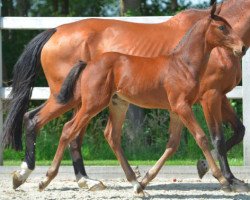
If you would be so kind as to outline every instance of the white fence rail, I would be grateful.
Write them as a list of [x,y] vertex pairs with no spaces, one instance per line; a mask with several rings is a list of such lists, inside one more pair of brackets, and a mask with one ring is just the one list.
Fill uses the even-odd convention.
[[[7,99],[11,88],[6,88],[2,87],[2,42],[1,33],[3,29],[17,29],[21,30],[28,29],[32,30],[35,29],[44,29],[53,28],[62,24],[68,23],[87,18],[79,17],[1,17],[0,20],[0,110],[2,106],[2,100]],[[243,60],[243,86],[237,86],[234,90],[226,95],[230,98],[239,99],[243,99],[243,121],[246,128],[246,134],[244,140],[244,164],[250,167],[250,118],[247,113],[250,109],[250,83],[247,77],[250,77],[250,52],[249,50]],[[110,17],[107,19],[115,19],[133,22],[144,23],[159,23],[167,20],[171,17]],[[43,100],[49,98],[49,88],[37,87],[33,89],[32,98],[34,100]],[[2,117],[3,113],[0,111],[0,135],[1,137],[3,121]],[[3,164],[3,156],[2,149],[0,146],[0,165]],[[249,68],[246,67],[249,66]]]

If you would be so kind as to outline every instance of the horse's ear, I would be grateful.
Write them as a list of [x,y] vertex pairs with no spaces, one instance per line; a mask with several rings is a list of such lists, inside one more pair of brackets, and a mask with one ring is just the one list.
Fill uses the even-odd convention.
[[222,7],[224,1],[223,0],[220,6],[216,11],[216,15],[219,15],[221,11]]
[[216,3],[214,3],[211,9],[211,10],[210,14],[211,12],[211,18],[214,19],[217,6],[216,7]]

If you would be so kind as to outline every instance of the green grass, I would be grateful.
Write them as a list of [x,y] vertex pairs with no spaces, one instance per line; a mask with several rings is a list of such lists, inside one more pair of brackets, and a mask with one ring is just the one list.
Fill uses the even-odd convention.
[[[86,160],[85,163],[85,165],[90,166],[115,166],[119,165],[118,161],[116,160]],[[165,165],[183,165],[181,166],[190,165],[196,165],[197,160],[183,159],[177,160],[179,159],[174,159],[176,160],[171,160],[167,161]],[[132,160],[134,161],[129,161],[130,165],[139,165],[137,166],[144,165],[153,165],[157,162],[154,160]],[[229,162],[230,166],[242,166],[243,164],[243,159],[230,159],[229,157]],[[21,164],[21,161],[11,160],[7,160],[3,162],[5,166],[16,166]],[[36,162],[37,167],[38,166],[49,166],[51,163],[51,161],[45,160],[40,160]],[[72,164],[71,160],[63,160],[61,165],[68,166],[72,165]]]

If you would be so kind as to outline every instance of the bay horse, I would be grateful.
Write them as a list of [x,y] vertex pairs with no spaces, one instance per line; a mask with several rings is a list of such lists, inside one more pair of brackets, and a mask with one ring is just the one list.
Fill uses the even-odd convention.
[[[25,159],[21,166],[21,170],[15,172],[13,178],[13,188],[16,188],[23,184],[35,167],[35,146],[36,136],[40,128],[51,120],[57,117],[69,108],[56,104],[55,95],[59,93],[60,88],[63,81],[72,67],[78,60],[82,60],[86,62],[105,52],[114,51],[132,55],[148,57],[153,57],[161,55],[166,55],[175,47],[186,32],[195,22],[204,17],[208,16],[210,10],[186,10],[173,17],[169,20],[165,22],[157,24],[144,24],[132,23],[114,20],[98,19],[92,19],[84,20],[60,26],[55,29],[48,30],[40,34],[30,42],[16,64],[14,68],[12,99],[9,112],[5,122],[4,132],[6,145],[11,145],[14,149],[19,150],[22,148],[21,137],[22,139],[22,123],[24,118],[26,130],[26,148]],[[225,94],[238,84],[241,78],[240,59],[228,51],[217,47],[216,49],[212,51],[208,65],[209,66],[201,82],[199,100],[202,104],[211,134],[214,142],[215,148],[220,149],[218,152],[222,171],[233,189],[237,191],[249,190],[240,180],[236,179],[230,170],[227,160],[226,153],[233,146],[241,141],[244,135],[244,127],[231,107],[227,99]],[[248,47],[250,43],[250,38],[248,37],[250,33],[250,0],[228,0],[223,4],[223,8],[220,15],[226,17],[234,29]],[[83,163],[81,152],[82,139],[86,126],[81,132],[76,140],[72,141],[70,145],[70,152],[73,160],[73,164],[76,178],[80,187],[85,186],[96,189],[104,188],[101,182],[88,179]],[[25,114],[27,110],[29,100],[34,82],[36,78],[39,66],[42,66],[50,88],[51,94],[48,100],[42,105],[36,109]],[[221,127],[222,121],[226,121],[230,123],[234,130],[234,136],[227,141],[225,150],[223,134]],[[176,118],[170,120],[171,124],[170,129],[181,126],[181,122]],[[175,130],[181,132],[181,128]],[[109,128],[110,120],[107,124]]]
[[92,118],[108,106],[110,112],[109,125],[104,134],[121,165],[125,173],[127,179],[133,186],[135,194],[143,194],[143,190],[147,185],[157,174],[168,158],[175,153],[178,148],[181,136],[179,132],[171,131],[169,140],[165,152],[153,167],[147,173],[140,183],[137,181],[136,177],[125,156],[121,147],[121,132],[122,126],[129,104],[131,103],[144,108],[155,109],[166,109],[170,111],[172,118],[178,118],[190,131],[203,153],[210,166],[214,177],[224,186],[228,187],[229,183],[225,178],[216,164],[209,149],[209,143],[205,134],[199,125],[191,108],[199,95],[199,83],[206,69],[212,49],[216,47],[224,48],[231,51],[237,56],[241,55],[244,51],[245,47],[241,39],[233,30],[228,22],[223,18],[215,14],[216,8],[216,4],[213,5],[210,16],[202,19],[195,23],[172,52],[165,56],[160,56],[153,58],[148,58],[128,55],[115,52],[107,52],[95,58],[87,64],[80,62],[72,69],[62,86],[57,99],[57,104],[68,106],[81,104],[79,110],[73,118],[64,125],[57,150],[51,165],[44,180],[40,182],[39,187],[40,191],[44,190],[57,174],[65,150],[67,146],[89,122]]

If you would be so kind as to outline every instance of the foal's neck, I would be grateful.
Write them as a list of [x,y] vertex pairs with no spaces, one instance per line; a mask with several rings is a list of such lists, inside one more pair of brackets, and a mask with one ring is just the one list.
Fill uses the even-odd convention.
[[206,35],[209,21],[204,19],[199,21],[186,33],[186,34],[177,46],[172,53],[175,58],[176,59],[181,60],[181,63],[183,63],[183,67],[187,67],[191,74],[193,75],[194,79],[199,80],[203,75],[206,69],[206,68],[212,48],[213,47],[209,46],[206,40]]

